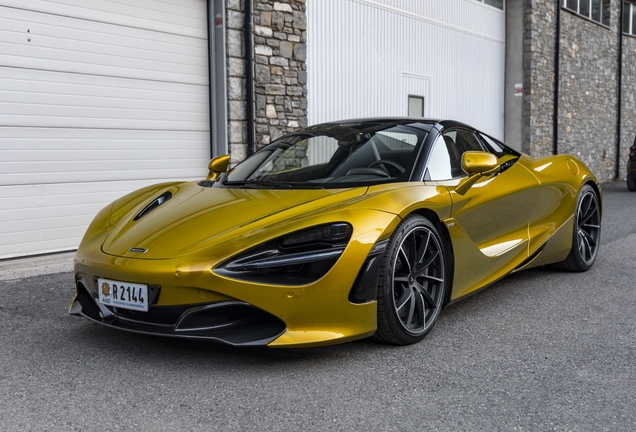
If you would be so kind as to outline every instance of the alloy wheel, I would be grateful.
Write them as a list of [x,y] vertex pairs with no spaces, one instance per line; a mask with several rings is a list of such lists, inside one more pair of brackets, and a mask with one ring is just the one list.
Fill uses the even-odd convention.
[[401,325],[409,334],[418,335],[427,332],[436,320],[442,306],[445,289],[443,252],[437,237],[427,226],[417,226],[410,230],[403,238],[399,246],[393,265],[392,285],[393,291],[395,312]]
[[577,210],[577,246],[581,260],[587,265],[591,265],[594,261],[597,253],[600,235],[600,212],[598,200],[595,193],[591,190],[587,190],[579,202],[579,206]]

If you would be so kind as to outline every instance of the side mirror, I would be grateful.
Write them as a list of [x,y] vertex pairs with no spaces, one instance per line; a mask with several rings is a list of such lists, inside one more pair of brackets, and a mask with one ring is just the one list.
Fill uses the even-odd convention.
[[229,164],[230,159],[229,155],[223,155],[212,159],[208,165],[209,173],[206,180],[214,180],[223,172],[227,171]]
[[497,157],[494,154],[480,151],[467,151],[462,156],[462,167],[469,175],[478,173],[485,174],[489,171],[495,170],[499,166]]
[[491,175],[497,172],[500,167],[497,157],[493,154],[485,152],[475,151],[467,151],[462,156],[462,168],[468,175],[458,185],[454,190],[461,195],[463,195],[483,176]]

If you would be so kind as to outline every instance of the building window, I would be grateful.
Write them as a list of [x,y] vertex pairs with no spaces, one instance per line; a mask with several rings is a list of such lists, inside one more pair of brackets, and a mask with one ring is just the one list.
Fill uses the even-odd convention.
[[562,6],[587,18],[607,26],[610,26],[610,13],[611,9],[610,0],[562,0]]
[[623,32],[627,34],[634,35],[636,36],[636,3],[625,1],[623,11]]
[[411,117],[420,117],[418,118],[424,117],[424,98],[419,96],[413,96],[409,95],[408,100],[408,116]]
[[504,0],[475,0],[477,1],[484,4],[495,7],[499,9],[504,9]]

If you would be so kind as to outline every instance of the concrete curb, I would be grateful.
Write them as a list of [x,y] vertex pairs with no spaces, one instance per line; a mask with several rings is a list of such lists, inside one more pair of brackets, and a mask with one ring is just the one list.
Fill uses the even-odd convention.
[[67,252],[51,254],[0,261],[0,281],[12,280],[41,275],[65,272],[71,272],[73,269],[73,259],[75,255],[75,251]]

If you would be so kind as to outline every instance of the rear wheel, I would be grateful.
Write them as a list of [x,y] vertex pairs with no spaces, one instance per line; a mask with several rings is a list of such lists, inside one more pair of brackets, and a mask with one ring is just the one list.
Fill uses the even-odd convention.
[[627,184],[628,190],[632,191],[636,191],[636,174],[631,174],[633,173],[629,172],[627,178]]
[[390,238],[383,260],[378,283],[378,326],[375,338],[382,341],[402,345],[418,342],[428,334],[433,327],[438,317],[444,301],[447,281],[443,243],[435,226],[427,219],[419,215],[411,215],[403,220]]
[[589,185],[584,185],[580,192],[576,208],[572,244],[572,248],[567,258],[562,262],[557,264],[557,267],[565,270],[577,272],[586,271],[591,268],[595,261],[597,254],[600,241],[601,225],[600,205],[598,197],[594,189]]

